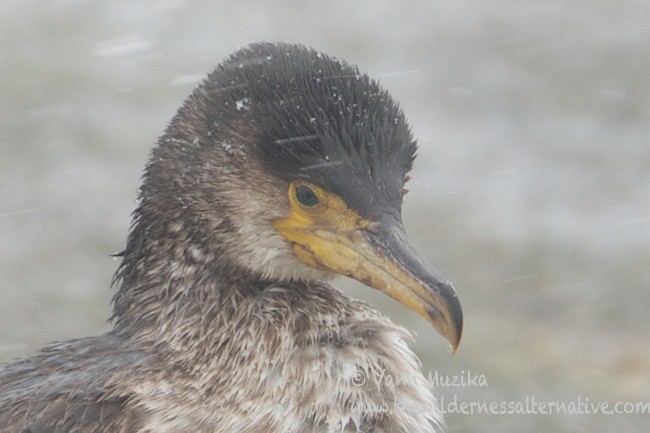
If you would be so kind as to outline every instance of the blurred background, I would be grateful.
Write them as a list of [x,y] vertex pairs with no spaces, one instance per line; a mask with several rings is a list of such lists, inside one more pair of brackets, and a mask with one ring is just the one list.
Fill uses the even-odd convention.
[[645,0],[451,1],[180,1],[2,0],[0,10],[0,363],[28,354],[50,341],[100,333],[109,329],[111,278],[118,263],[108,255],[123,249],[141,173],[149,151],[180,103],[204,75],[236,48],[260,40],[300,42],[355,63],[382,82],[402,104],[421,146],[404,211],[407,232],[426,259],[454,282],[464,307],[466,324],[461,349],[452,357],[445,343],[425,321],[375,291],[341,280],[353,296],[365,299],[416,334],[414,345],[427,375],[481,377],[487,386],[437,386],[435,392],[445,408],[449,432],[536,432],[647,431],[650,414],[458,414],[462,402],[491,403],[537,401],[608,403],[650,401],[650,8]]

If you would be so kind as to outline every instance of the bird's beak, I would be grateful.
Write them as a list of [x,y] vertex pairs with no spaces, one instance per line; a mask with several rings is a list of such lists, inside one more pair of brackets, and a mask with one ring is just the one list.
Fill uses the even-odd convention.
[[311,266],[349,276],[390,296],[429,321],[437,331],[449,341],[452,353],[456,351],[462,335],[463,318],[460,303],[452,285],[438,274],[425,265],[407,239],[401,222],[394,218],[386,222],[357,224],[357,228],[343,231],[328,224],[299,223],[293,218],[273,222],[276,229],[293,244],[294,251],[301,260]]

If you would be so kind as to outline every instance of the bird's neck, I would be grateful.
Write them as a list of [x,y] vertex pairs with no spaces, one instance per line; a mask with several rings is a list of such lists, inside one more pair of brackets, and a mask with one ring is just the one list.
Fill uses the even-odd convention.
[[[183,379],[161,395],[158,384],[152,392],[157,402],[176,411],[168,418],[189,425],[204,423],[224,426],[224,432],[240,429],[243,422],[269,427],[266,431],[308,432],[335,431],[359,431],[375,424],[387,431],[403,432],[410,431],[433,432],[440,416],[415,357],[407,347],[408,333],[361,302],[352,300],[330,286],[318,283],[260,282],[256,278],[235,277],[217,265],[219,257],[208,257],[199,250],[178,249],[175,244],[162,241],[158,244],[141,243],[139,256],[127,254],[118,276],[120,287],[115,299],[116,332],[145,343],[146,351],[154,349],[156,359],[164,365],[163,372],[173,371]],[[233,405],[235,416],[216,419],[224,402]],[[279,406],[283,417],[269,416],[278,413]]]
[[198,341],[205,339],[203,334],[213,329],[223,328],[237,314],[241,314],[239,307],[244,300],[262,290],[265,284],[249,275],[235,271],[217,251],[206,252],[201,247],[186,240],[175,239],[173,234],[147,239],[144,231],[132,231],[122,264],[116,273],[115,282],[118,290],[113,300],[114,305],[112,318],[116,332],[157,343],[178,344],[175,340]]

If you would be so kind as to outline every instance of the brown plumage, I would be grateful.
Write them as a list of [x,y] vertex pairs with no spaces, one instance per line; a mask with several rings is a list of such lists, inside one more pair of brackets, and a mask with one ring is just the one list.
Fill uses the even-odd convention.
[[[409,333],[364,303],[350,298],[323,281],[340,272],[388,293],[428,319],[456,348],[462,329],[461,308],[450,284],[425,268],[405,239],[400,211],[405,179],[414,159],[415,145],[401,109],[379,85],[352,66],[303,47],[283,44],[257,44],[236,53],[209,75],[183,104],[154,149],[148,163],[122,263],[116,275],[117,293],[114,299],[114,329],[106,335],[51,344],[30,357],[0,369],[0,432],[83,432],[261,432],[433,432],[442,420],[415,355],[408,349]],[[384,372],[403,381],[374,380]]]

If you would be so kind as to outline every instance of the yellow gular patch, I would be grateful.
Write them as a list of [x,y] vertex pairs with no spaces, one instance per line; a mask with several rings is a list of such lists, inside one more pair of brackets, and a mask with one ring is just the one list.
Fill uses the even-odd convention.
[[332,270],[323,264],[319,258],[332,253],[328,245],[322,241],[321,236],[325,232],[343,237],[351,236],[354,231],[372,227],[373,223],[363,218],[355,211],[349,208],[345,202],[338,196],[314,184],[299,179],[291,183],[288,190],[288,194],[291,210],[290,215],[286,218],[273,221],[274,228],[286,239],[291,243],[297,257],[314,268]]

